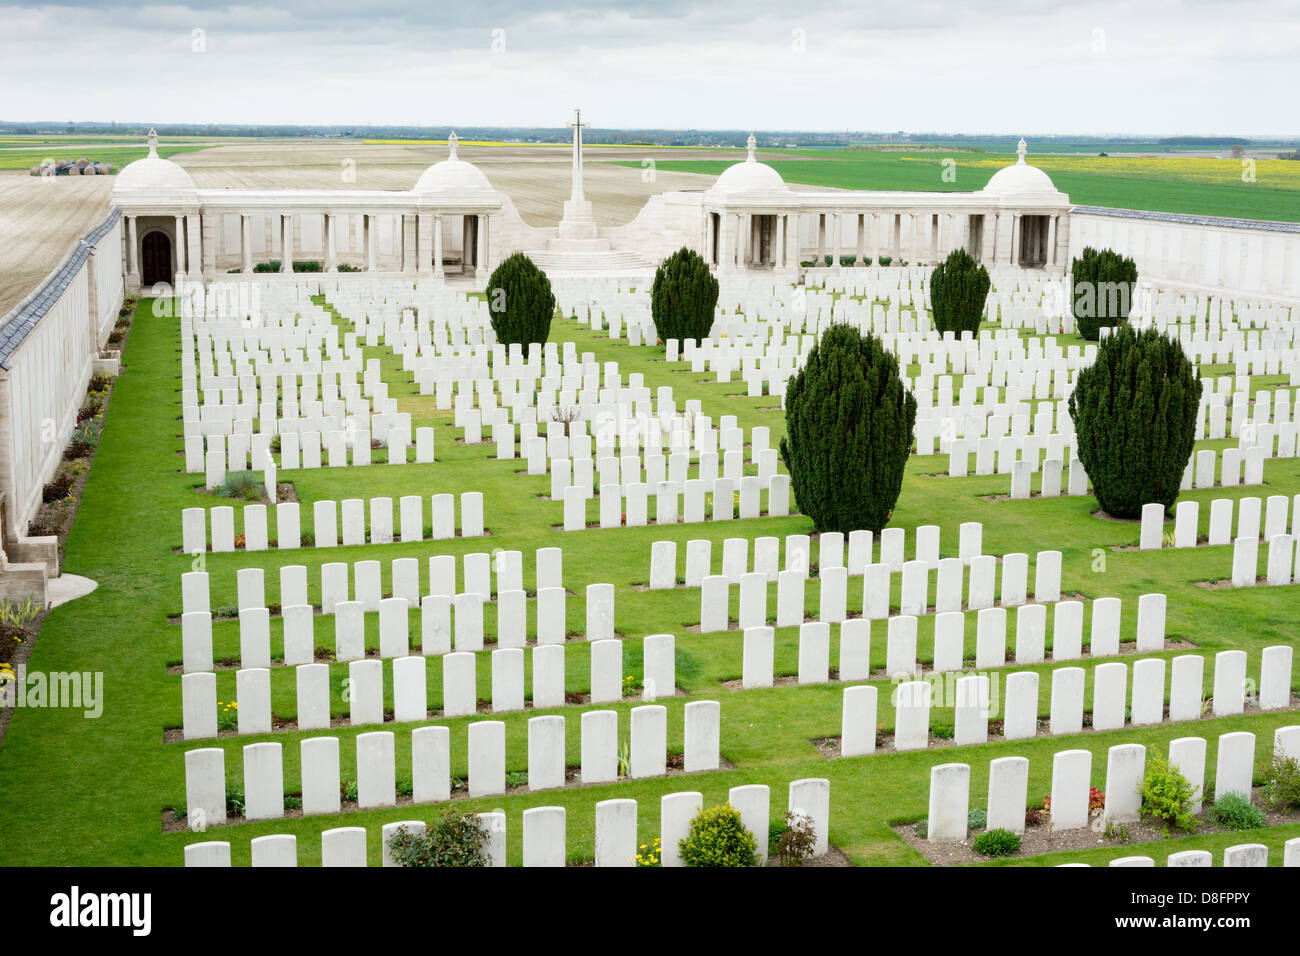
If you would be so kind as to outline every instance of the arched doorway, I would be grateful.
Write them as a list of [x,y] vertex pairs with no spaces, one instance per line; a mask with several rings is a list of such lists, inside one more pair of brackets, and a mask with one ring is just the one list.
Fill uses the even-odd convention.
[[141,283],[146,287],[159,283],[171,283],[173,279],[171,241],[164,232],[154,231],[147,234],[143,239],[141,249]]

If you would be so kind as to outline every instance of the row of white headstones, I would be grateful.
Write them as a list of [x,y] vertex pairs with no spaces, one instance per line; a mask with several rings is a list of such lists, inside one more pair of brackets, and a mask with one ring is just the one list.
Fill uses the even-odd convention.
[[[638,845],[638,802],[630,798],[606,799],[595,804],[594,864],[599,867],[636,867],[640,856],[658,856],[662,867],[683,866],[679,843],[688,835],[691,822],[703,807],[703,795],[698,791],[670,793],[660,798],[660,851],[654,854],[649,845]],[[566,809],[557,805],[525,809],[520,817],[523,866],[565,866],[567,858]],[[826,834],[829,818],[829,781],[824,778],[806,778],[789,783],[787,812],[810,821],[815,838],[812,853],[813,859],[825,856],[828,846]],[[771,815],[770,787],[763,784],[749,784],[729,789],[727,802],[737,810],[745,827],[755,836],[760,866],[768,860],[767,837]],[[339,827],[321,832],[321,865],[326,866],[367,866],[367,833],[365,827]],[[250,862],[255,867],[289,867],[298,865],[297,837],[279,833],[250,840]],[[498,810],[477,814],[488,835],[484,851],[488,866],[506,866],[506,812]],[[202,841],[185,847],[186,867],[230,867],[231,861],[230,841]],[[383,824],[381,835],[381,865],[399,866],[391,850],[391,839],[400,832],[423,833],[427,824],[419,819]]]

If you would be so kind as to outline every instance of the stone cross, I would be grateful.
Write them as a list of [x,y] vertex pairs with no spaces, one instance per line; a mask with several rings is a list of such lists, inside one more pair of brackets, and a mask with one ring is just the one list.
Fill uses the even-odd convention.
[[1017,148],[1018,162],[1017,160],[1018,165],[1024,165],[1027,148],[1026,142],[1022,137],[1019,141]]
[[148,134],[147,139],[150,157],[157,157],[157,151],[158,137],[155,129],[151,128]]
[[584,201],[582,179],[582,128],[590,125],[581,121],[581,109],[575,108],[575,120],[566,124],[574,130],[572,165],[572,184],[571,201]]
[[458,138],[455,132],[451,131],[448,137],[449,159],[457,159],[457,150]]
[[755,153],[756,147],[756,137],[751,133],[747,140],[747,162],[752,163],[756,162],[756,157]]

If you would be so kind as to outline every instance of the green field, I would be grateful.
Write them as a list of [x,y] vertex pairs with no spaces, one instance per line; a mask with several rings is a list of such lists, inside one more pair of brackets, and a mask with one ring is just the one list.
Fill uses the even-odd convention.
[[[1277,221],[1300,221],[1300,162],[1276,159],[1255,161],[1255,182],[1243,182],[1241,160],[1194,157],[1156,157],[1041,155],[1030,154],[1029,163],[1044,169],[1074,204]],[[926,151],[914,153],[862,150],[791,150],[789,159],[782,152],[763,151],[761,157],[791,184],[861,190],[968,191],[981,189],[998,169],[1017,160],[1015,154]],[[733,160],[654,160],[658,169],[718,176]],[[945,159],[953,160],[955,179],[945,181]],[[640,161],[619,164],[640,168]]]
[[[735,691],[720,685],[741,675],[741,632],[704,636],[688,631],[701,615],[698,589],[645,592],[652,541],[676,539],[680,569],[687,539],[710,538],[717,568],[724,537],[808,533],[812,523],[800,516],[695,525],[558,532],[563,507],[546,499],[550,479],[514,473],[523,463],[496,461],[494,444],[458,445],[448,412],[434,411],[387,348],[374,348],[390,392],[419,425],[435,426],[438,463],[280,472],[280,480],[294,482],[309,532],[312,500],[421,494],[437,493],[482,490],[489,538],[329,549],[206,555],[214,608],[234,604],[237,568],[265,567],[268,602],[279,602],[279,565],[305,563],[313,602],[319,603],[319,567],[326,561],[382,560],[406,557],[513,549],[523,550],[525,584],[532,584],[536,547],[563,547],[568,630],[582,632],[586,585],[604,581],[616,584],[616,628],[624,637],[624,673],[640,678],[642,637],[672,631],[677,641],[677,682],[688,696],[667,699],[669,749],[681,747],[683,706],[689,698],[721,701],[721,751],[732,770],[509,796],[471,802],[480,809],[505,809],[510,859],[520,861],[521,812],[532,805],[566,806],[571,860],[592,858],[595,802],[619,796],[638,799],[641,843],[658,836],[660,795],[685,790],[702,790],[706,806],[725,800],[728,787],[754,782],[771,786],[774,811],[784,807],[790,780],[823,776],[831,779],[831,842],[857,864],[919,865],[925,863],[889,826],[926,817],[929,767],[957,760],[972,764],[972,806],[982,806],[989,760],[1012,754],[1029,757],[1031,801],[1049,792],[1053,753],[1078,747],[1093,751],[1093,784],[1104,786],[1107,747],[1135,741],[1163,750],[1174,736],[1205,736],[1213,769],[1218,735],[1241,729],[1256,733],[1256,773],[1267,760],[1274,728],[1300,721],[1295,710],[1109,732],[827,760],[810,741],[840,733],[842,684]],[[68,542],[65,570],[100,582],[94,594],[50,612],[29,665],[35,671],[104,671],[104,714],[96,720],[67,709],[16,710],[0,755],[0,808],[6,860],[11,865],[180,865],[184,844],[206,839],[231,840],[235,864],[247,864],[252,836],[297,833],[302,864],[319,862],[321,830],[350,824],[367,828],[371,862],[378,860],[380,825],[436,811],[427,805],[229,826],[201,834],[162,831],[184,800],[184,751],[194,746],[221,746],[230,783],[242,780],[242,745],[266,739],[283,742],[287,794],[298,788],[299,740],[320,732],[286,732],[188,744],[163,742],[164,730],[181,724],[181,677],[167,668],[180,660],[180,576],[193,561],[180,553],[180,509],[230,503],[198,491],[202,476],[181,473],[177,320],[153,314],[148,299],[139,306],[77,521]],[[1007,476],[935,479],[947,457],[912,457],[892,525],[908,529],[938,523],[946,556],[954,553],[960,521],[982,520],[986,554],[1059,548],[1064,554],[1062,590],[1124,599],[1124,638],[1133,636],[1138,596],[1156,590],[1168,594],[1168,633],[1208,657],[1227,647],[1247,650],[1250,676],[1258,675],[1261,648],[1293,641],[1297,586],[1208,591],[1194,583],[1228,575],[1230,546],[1146,552],[1113,549],[1136,544],[1137,525],[1092,518],[1093,498],[987,500],[1007,493]],[[632,348],[568,320],[556,320],[550,337],[644,375],[647,388],[670,384],[679,403],[699,397],[707,414],[736,414],[742,426],[770,425],[774,445],[784,431],[770,399],[745,398],[740,385],[704,381],[654,347]],[[1146,853],[1162,862],[1168,852],[1243,842],[1267,842],[1277,864],[1283,840],[1300,835],[1297,824],[1223,837],[1183,837],[1148,846],[1114,845],[1015,862],[1052,863]],[[528,711],[505,716],[508,771],[526,770]],[[1300,459],[1266,463],[1267,494],[1300,494]],[[589,657],[585,642],[570,640],[566,649],[567,690],[587,690]],[[294,674],[283,666],[271,671],[275,716],[294,717]],[[451,728],[453,776],[465,777],[467,718],[437,721]],[[796,672],[797,628],[777,630],[776,673]],[[238,623],[214,621],[214,656],[238,655]],[[342,778],[355,780],[355,729],[345,725],[328,732],[341,739]],[[1263,488],[1192,491],[1183,497],[1200,501],[1203,534],[1211,498],[1259,495]],[[398,777],[409,777],[411,726],[388,724],[396,732]],[[569,764],[578,763],[579,705],[552,711],[566,716]],[[429,658],[429,706],[441,704],[441,660]],[[934,618],[920,619],[919,657],[930,661]],[[884,664],[885,628],[878,621],[872,631],[872,665]],[[347,713],[338,692],[347,666],[331,664],[332,708]],[[234,699],[234,670],[218,670],[218,699]],[[889,683],[880,680],[880,721],[892,730]],[[1040,692],[1040,715],[1047,716],[1051,666],[1040,665]],[[491,697],[487,653],[479,655],[479,696]],[[330,619],[319,618],[316,645],[333,647]],[[862,578],[850,578],[850,609],[861,610]],[[272,619],[272,654],[281,653],[280,621]],[[630,702],[614,706],[625,738]],[[965,655],[974,656],[975,627],[968,618]],[[377,647],[375,616],[369,614],[367,643]],[[952,711],[937,710],[930,723],[952,722]],[[808,587],[808,613],[816,613],[817,587]],[[1212,660],[1207,660],[1205,694],[1212,693]],[[494,634],[494,610],[488,605],[486,631]],[[831,662],[839,655],[833,627]]]
[[[128,163],[148,156],[148,147],[143,145],[124,146],[80,145],[67,145],[60,142],[41,148],[0,149],[0,170],[27,170],[45,160],[78,159],[84,158],[94,162],[109,162],[119,170]],[[207,148],[207,144],[193,144],[177,145],[169,144],[158,146],[158,155],[164,158]]]

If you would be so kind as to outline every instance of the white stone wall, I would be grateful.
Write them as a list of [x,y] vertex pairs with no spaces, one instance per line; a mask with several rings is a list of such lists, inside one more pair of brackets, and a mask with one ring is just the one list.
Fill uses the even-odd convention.
[[5,385],[8,400],[4,424],[3,472],[0,476],[0,487],[5,493],[13,529],[21,535],[40,506],[42,487],[56,473],[64,446],[76,423],[76,416],[90,378],[92,359],[98,347],[91,337],[88,270],[84,265],[54,304],[9,358],[9,371]]
[[103,347],[111,333],[124,297],[123,234],[126,220],[119,218],[115,225],[97,242],[90,272],[94,280],[94,314],[90,317],[95,340],[93,345]]
[[1300,234],[1232,220],[1212,220],[1198,216],[1199,222],[1181,222],[1148,217],[1156,214],[1109,215],[1076,211],[1070,215],[1069,257],[1079,256],[1085,247],[1109,248],[1135,259],[1141,280],[1161,284],[1180,285],[1255,297],[1300,298]]
[[621,226],[598,229],[599,237],[610,239],[614,248],[639,254],[654,261],[660,261],[684,246],[703,254],[704,218],[702,193],[675,191],[652,196],[632,221]]

